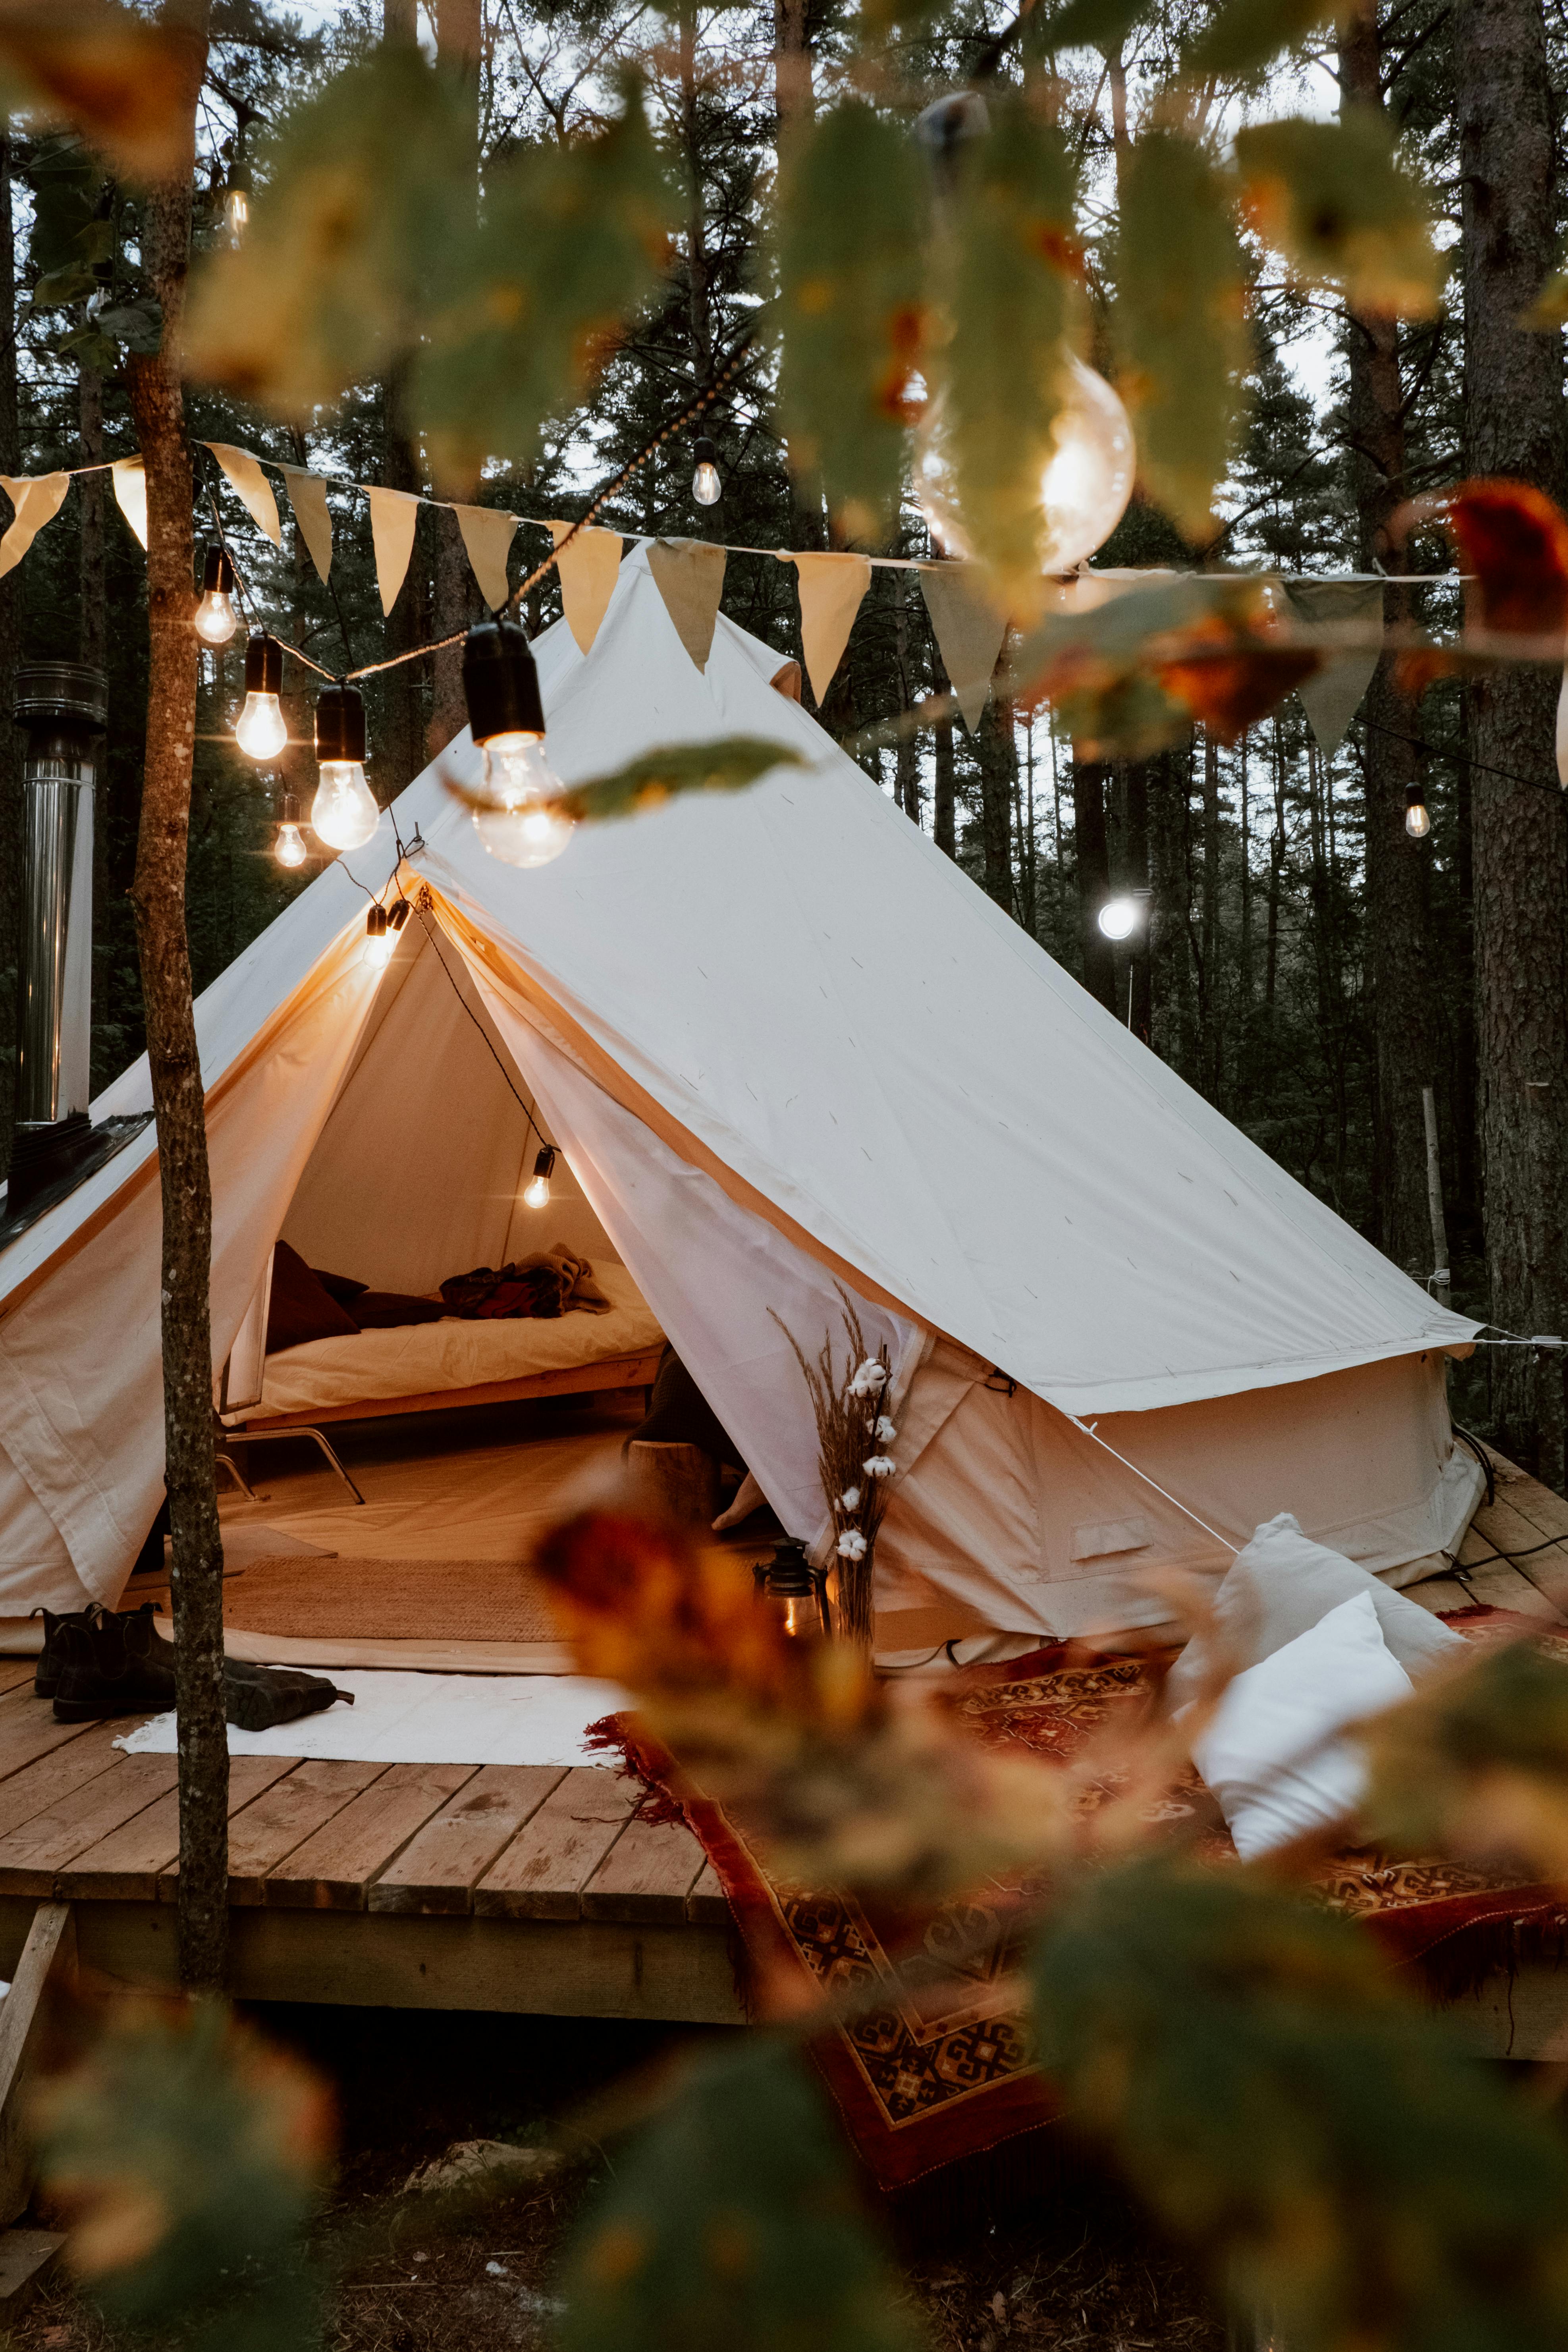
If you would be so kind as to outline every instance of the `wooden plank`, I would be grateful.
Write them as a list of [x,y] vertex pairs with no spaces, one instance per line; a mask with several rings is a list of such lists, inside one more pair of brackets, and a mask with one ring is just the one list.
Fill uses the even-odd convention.
[[0,1892],[42,1897],[56,1895],[60,1874],[79,1856],[176,1786],[177,1768],[174,1757],[157,1755],[120,1755],[113,1767],[53,1803],[0,1839]]
[[474,1766],[404,1763],[387,1767],[371,1785],[267,1874],[265,1900],[268,1905],[363,1910],[369,1885],[433,1814],[476,1774]]
[[718,1874],[711,1863],[708,1861],[687,1898],[687,1917],[693,1923],[706,1926],[720,1925],[728,1926],[731,1917],[731,1906]]
[[1529,1553],[1541,1539],[1536,1530],[1502,1496],[1476,1515],[1460,1545],[1457,1561],[1479,1598],[1492,1606],[1513,1608],[1526,1614],[1563,1622],[1563,1614],[1552,1598],[1548,1580],[1554,1576],[1568,1593],[1568,1548],[1533,1554],[1517,1567],[1510,1560],[1488,1559],[1488,1553]]
[[[290,1771],[231,1812],[228,1827],[230,1905],[253,1906],[265,1902],[267,1874],[380,1777],[388,1769],[383,1763],[338,1759],[309,1759],[295,1763]],[[172,1864],[159,1874],[158,1892],[162,1899],[172,1903],[177,1898],[178,1864]]]
[[473,1907],[477,1916],[517,1919],[578,1919],[582,1916],[581,1891],[621,1834],[639,1795],[636,1788],[619,1775],[600,1768],[573,1768],[474,1889]]
[[[62,1892],[87,1899],[108,1901],[156,1900],[161,1874],[176,1860],[179,1845],[178,1793],[171,1791],[79,1854],[58,1877]],[[293,1769],[296,1759],[247,1755],[230,1758],[230,1809],[258,1795]]]
[[0,1660],[0,1696],[31,1685],[36,1675],[37,1660],[33,1657]]
[[54,1719],[52,1702],[36,1697],[29,1688],[20,1688],[0,1699],[0,1780],[6,1778],[94,1728],[89,1724],[58,1725]]
[[0,1781],[0,1838],[51,1807],[94,1778],[115,1768],[124,1759],[112,1743],[123,1731],[122,1722],[112,1721],[87,1727],[83,1735],[67,1746]]
[[687,1900],[704,1867],[705,1856],[700,1843],[684,1822],[656,1822],[633,1818],[585,1886],[582,1897],[583,1917],[636,1922],[687,1920]]
[[466,1388],[310,1408],[282,1415],[257,1417],[225,1431],[241,1442],[247,1431],[279,1431],[338,1422],[358,1422],[378,1417],[446,1410],[572,1393],[591,1393],[652,1385],[662,1357],[662,1347],[650,1351],[500,1381],[476,1384]]
[[1449,1575],[1436,1575],[1401,1589],[1405,1596],[1435,1615],[1467,1609],[1472,1605],[1472,1597],[1456,1579]]
[[1516,1570],[1568,1615],[1568,1541],[1552,1541],[1549,1549],[1540,1549],[1545,1538],[1555,1538],[1563,1533],[1562,1527],[1538,1523],[1568,1517],[1555,1497],[1533,1480],[1522,1478],[1476,1514],[1460,1551],[1460,1565],[1464,1564],[1467,1549],[1477,1545],[1519,1556]]
[[75,1967],[74,1923],[69,1905],[52,1901],[38,1905],[5,1998],[0,2003],[0,2221],[8,2226],[27,2209],[33,2184],[33,2138],[28,2125],[29,2078],[37,2062],[43,1997],[51,1978],[69,1977]]
[[565,1768],[495,1766],[485,1768],[433,1816],[372,1886],[368,1907],[374,1912],[440,1914],[465,1913],[471,1909],[473,1889],[510,1841],[565,1777]]

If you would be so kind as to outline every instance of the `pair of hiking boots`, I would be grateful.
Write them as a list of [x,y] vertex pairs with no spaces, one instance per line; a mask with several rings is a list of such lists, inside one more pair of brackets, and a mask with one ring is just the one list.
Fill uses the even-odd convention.
[[[95,1603],[79,1612],[58,1614],[43,1609],[44,1643],[35,1675],[35,1694],[53,1700],[55,1719],[62,1723],[82,1723],[128,1715],[167,1713],[176,1705],[173,1647],[157,1633],[153,1622],[158,1604],[149,1601],[132,1613],[112,1612]],[[238,1727],[257,1732],[325,1709],[340,1697],[353,1704],[353,1695],[337,1690],[330,1681],[295,1669],[268,1667],[225,1659],[225,1716]]]

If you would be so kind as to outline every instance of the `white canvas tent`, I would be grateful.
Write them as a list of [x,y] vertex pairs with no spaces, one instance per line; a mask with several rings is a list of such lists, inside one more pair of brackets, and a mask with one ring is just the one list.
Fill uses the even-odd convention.
[[[722,618],[703,673],[696,669],[640,552],[628,556],[590,656],[558,625],[537,644],[553,763],[568,780],[605,772],[653,745],[739,731],[777,737],[808,761],[751,790],[581,832],[555,865],[521,872],[494,862],[432,769],[396,804],[403,839],[423,836],[401,877],[432,895],[382,975],[361,959],[366,898],[395,872],[394,826],[322,873],[199,1002],[215,1195],[214,1352],[222,1363],[281,1230],[312,1258],[405,1289],[538,1243],[515,1199],[529,1138],[494,1052],[510,1063],[573,1170],[575,1233],[622,1259],[792,1531],[816,1540],[825,1528],[805,1391],[775,1315],[815,1353],[847,1286],[895,1363],[898,1478],[879,1551],[882,1646],[906,1648],[977,1629],[1062,1633],[1159,1622],[1169,1611],[1140,1580],[1151,1566],[1219,1571],[1258,1521],[1279,1511],[1394,1581],[1458,1538],[1479,1496],[1479,1472],[1447,1422],[1443,1359],[1472,1335],[1184,1085],[1025,936],[770,681],[780,657]],[[162,1494],[157,1184],[151,1130],[0,1255],[0,1618],[118,1595]],[[149,1105],[144,1061],[94,1105],[95,1117]],[[471,774],[477,759],[465,737],[447,757]]]

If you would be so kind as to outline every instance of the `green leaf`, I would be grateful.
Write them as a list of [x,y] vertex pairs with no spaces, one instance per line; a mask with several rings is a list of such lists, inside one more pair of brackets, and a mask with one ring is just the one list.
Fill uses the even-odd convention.
[[1237,1869],[1215,1873],[1146,1862],[1090,1878],[1043,1932],[1031,1962],[1042,2064],[1061,2088],[1073,2118],[1103,2142],[1167,2229],[1198,2252],[1238,2307],[1274,2313],[1285,2342],[1303,2347],[1441,2347],[1485,2352],[1562,2342],[1568,2324],[1568,2155],[1552,2125],[1468,2056],[1437,2019],[1395,1990],[1384,1957],[1363,1932]]
[[1476,1657],[1461,1673],[1423,1686],[1411,1702],[1380,1721],[1364,1735],[1373,1768],[1364,1816],[1377,1837],[1409,1851],[1476,1853],[1527,1865],[1544,1878],[1568,1876],[1568,1654],[1560,1647],[1524,1641]]
[[616,2152],[614,2176],[582,2224],[568,2252],[563,2286],[567,2309],[556,2338],[563,2352],[913,2352],[918,2332],[897,2290],[886,2255],[862,2216],[858,2193],[824,2098],[798,2056],[771,2039],[757,2039],[736,2053],[695,2067],[674,2102],[630,2147]]
[[302,421],[360,377],[381,373],[416,341],[433,287],[444,291],[454,273],[466,271],[478,230],[465,97],[458,80],[426,66],[416,48],[395,44],[341,74],[289,114],[271,144],[243,245],[208,256],[195,274],[185,339],[186,369],[290,420]]
[[487,180],[484,229],[449,254],[426,347],[416,364],[413,394],[438,479],[458,489],[473,479],[486,457],[498,453],[523,462],[534,457],[542,421],[581,397],[663,267],[674,218],[671,195],[637,89],[628,89],[622,115],[596,137],[532,148]]
[[100,331],[96,321],[90,321],[57,339],[52,347],[57,355],[73,358],[79,367],[104,374],[111,373],[121,364],[121,347]]
[[33,304],[37,310],[62,307],[86,299],[98,289],[99,281],[91,267],[82,261],[72,261],[39,278],[33,290]]
[[1117,49],[1136,23],[1148,13],[1148,0],[1068,0],[1060,12],[1042,21],[1039,38],[1046,52],[1092,45],[1109,52]]
[[1287,51],[1302,44],[1331,13],[1338,13],[1335,0],[1225,0],[1209,23],[1190,43],[1182,56],[1181,71],[1193,77],[1250,78]]
[[106,307],[96,314],[93,323],[105,334],[132,352],[147,354],[156,353],[161,344],[163,318],[160,305],[149,297],[134,302]]
[[1053,451],[1053,429],[1063,400],[1079,259],[1073,210],[1078,173],[1065,142],[1055,127],[1036,118],[1025,99],[1011,96],[993,103],[990,130],[962,149],[947,267],[952,338],[942,356],[940,421],[932,420],[970,549],[992,570],[1003,604],[1027,607],[1046,559],[1039,487]]
[[1235,150],[1247,207],[1260,236],[1280,251],[1298,275],[1307,282],[1337,284],[1352,309],[1418,318],[1436,310],[1447,268],[1433,243],[1431,211],[1421,187],[1397,159],[1391,131],[1381,116],[1368,109],[1339,122],[1292,118],[1258,125],[1237,133]]
[[1149,493],[1195,545],[1214,536],[1213,493],[1226,476],[1244,408],[1243,383],[1250,353],[1245,311],[1247,264],[1234,216],[1235,182],[1198,145],[1173,131],[1156,129],[1136,143],[1122,168],[1113,321],[1122,396],[1134,414],[1141,476]]
[[35,150],[26,175],[34,201],[28,257],[42,276],[79,262],[83,257],[79,239],[91,226],[101,174],[90,155],[72,134],[61,133],[42,138]]
[[79,257],[89,263],[96,264],[113,260],[117,248],[117,231],[114,220],[95,218],[77,235],[75,242]]
[[779,395],[792,468],[798,478],[821,479],[832,514],[847,537],[877,542],[890,529],[904,477],[909,378],[920,363],[926,331],[920,258],[925,222],[923,182],[915,152],[905,131],[856,99],[830,110],[785,151],[781,167],[777,244],[784,341]]
[[[742,736],[663,747],[641,755],[616,772],[567,787],[562,805],[576,821],[588,824],[654,810],[674,797],[691,792],[731,792],[746,789],[777,769],[807,767],[802,756],[775,740]],[[492,809],[495,803],[447,772],[442,779],[450,793],[478,814]]]

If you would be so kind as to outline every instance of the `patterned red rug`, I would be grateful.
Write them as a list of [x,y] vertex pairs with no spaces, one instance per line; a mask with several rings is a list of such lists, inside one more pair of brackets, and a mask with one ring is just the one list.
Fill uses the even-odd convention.
[[[807,1890],[779,1880],[726,1811],[691,1790],[627,1717],[617,1723],[631,1769],[679,1806],[705,1848],[731,1902],[761,2011],[773,2014],[800,1997],[885,1984],[888,2002],[823,2039],[815,2051],[858,2151],[880,2186],[894,2189],[1051,2120],[1050,2088],[1032,2064],[1029,2026],[1003,1907],[973,1892],[915,1920],[835,1891]],[[1505,1958],[1519,1927],[1568,1928],[1563,1893],[1440,1860],[1410,1860],[1363,1847],[1340,1853],[1311,1883],[1323,1902],[1367,1926],[1396,1963],[1422,1963],[1450,1995],[1479,1981]],[[1069,1665],[1060,1646],[963,1675],[956,1703],[981,1737],[1017,1742],[1040,1755],[1066,1760],[1120,1707],[1144,1704],[1150,1688],[1146,1664],[1133,1658]],[[1203,1855],[1235,1860],[1235,1849],[1209,1794],[1194,1773],[1165,1801],[1161,1820],[1190,1819]],[[1510,1612],[1475,1607],[1445,1620],[1480,1643],[1533,1633],[1568,1645],[1568,1636]]]

